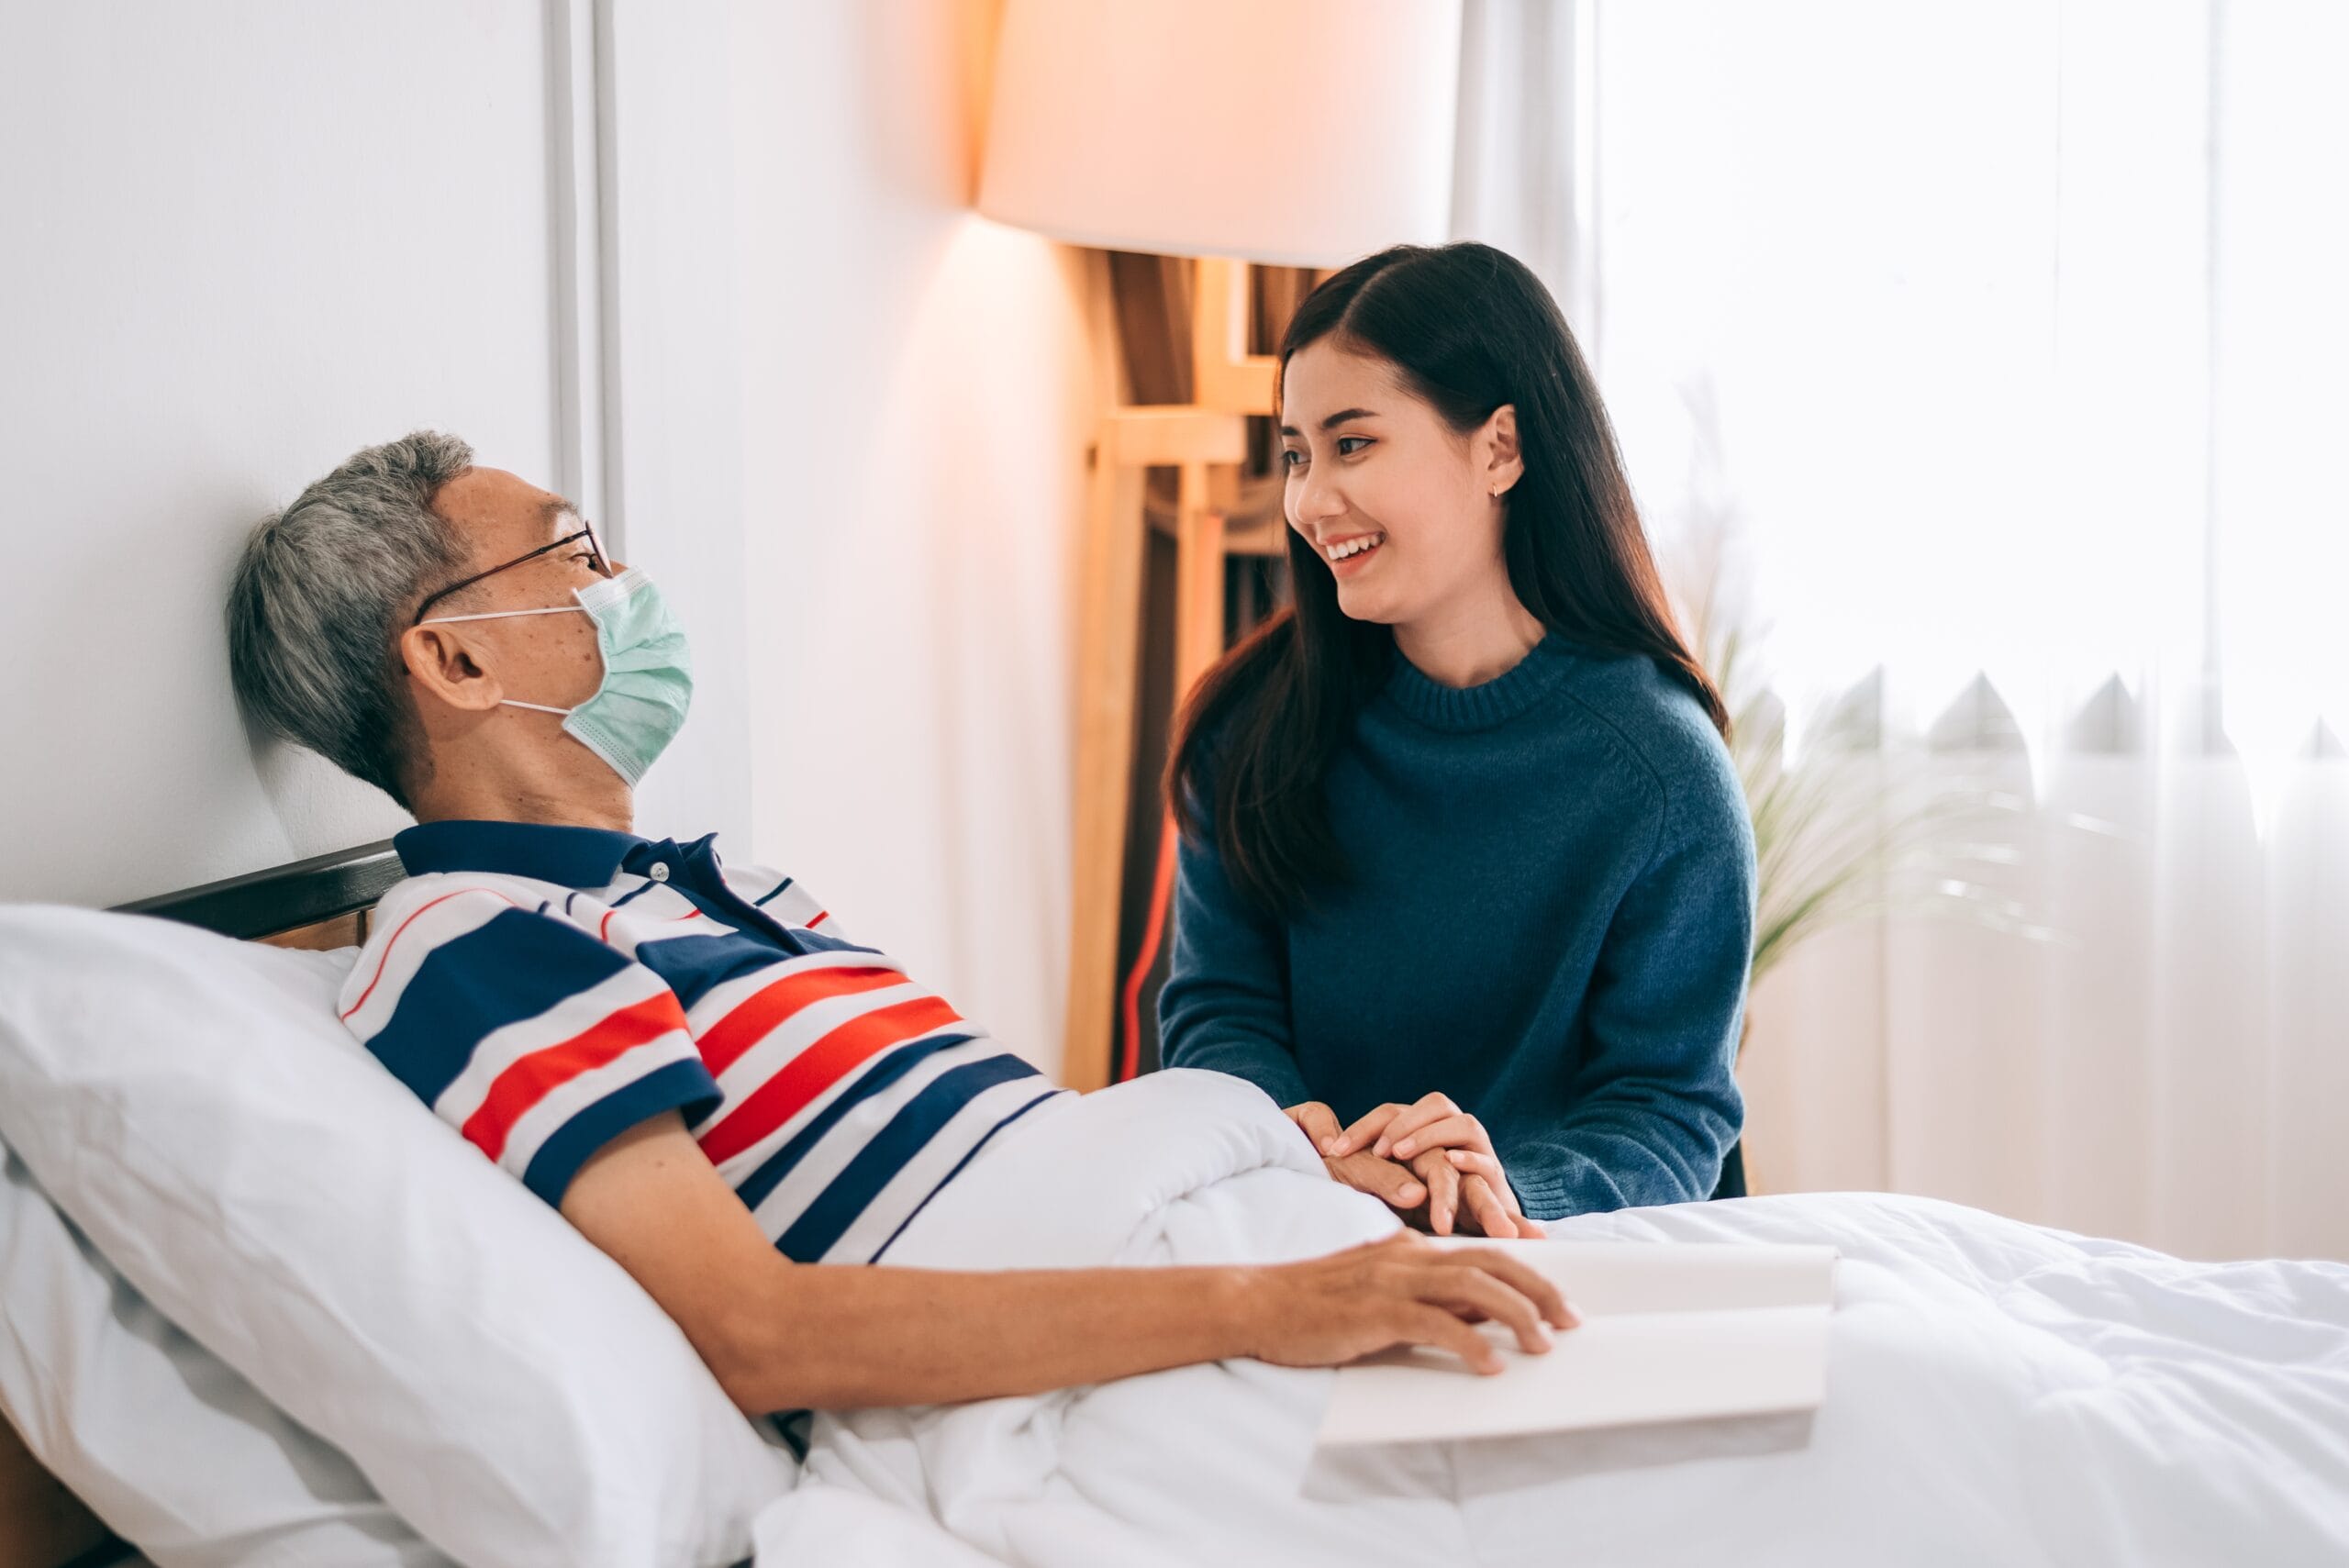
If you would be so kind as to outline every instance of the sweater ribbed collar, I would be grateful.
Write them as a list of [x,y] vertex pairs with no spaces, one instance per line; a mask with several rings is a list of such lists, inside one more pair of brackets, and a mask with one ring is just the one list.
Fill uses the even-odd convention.
[[1450,687],[1429,678],[1397,650],[1393,657],[1393,672],[1384,695],[1406,715],[1431,728],[1467,732],[1495,727],[1520,715],[1553,692],[1570,674],[1575,659],[1574,645],[1553,631],[1531,649],[1515,666],[1491,680],[1465,688]]

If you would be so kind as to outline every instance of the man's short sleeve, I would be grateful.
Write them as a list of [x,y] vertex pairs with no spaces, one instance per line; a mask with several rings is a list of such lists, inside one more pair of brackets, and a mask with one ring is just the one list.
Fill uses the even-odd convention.
[[675,995],[653,971],[575,927],[495,891],[475,887],[386,901],[379,938],[364,950],[340,999],[341,1017],[369,1051],[446,1121],[551,1205],[557,1205],[584,1162],[619,1133],[669,1108],[695,1116],[716,1106],[720,1093],[698,1053]]

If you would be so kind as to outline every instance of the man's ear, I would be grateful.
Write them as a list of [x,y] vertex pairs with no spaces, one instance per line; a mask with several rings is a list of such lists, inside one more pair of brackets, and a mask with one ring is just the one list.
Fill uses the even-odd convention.
[[1523,476],[1524,465],[1519,442],[1515,406],[1504,405],[1490,415],[1482,432],[1486,455],[1485,484],[1489,495],[1497,498],[1506,494]]
[[503,698],[502,685],[493,673],[475,659],[464,639],[438,624],[411,627],[400,635],[397,649],[420,705],[427,697],[459,711],[485,712],[496,707]]

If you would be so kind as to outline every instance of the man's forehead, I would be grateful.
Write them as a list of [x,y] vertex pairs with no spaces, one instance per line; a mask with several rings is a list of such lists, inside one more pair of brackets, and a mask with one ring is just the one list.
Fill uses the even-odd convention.
[[563,497],[550,495],[540,505],[540,531],[551,539],[577,530],[585,525],[573,504]]
[[540,488],[507,471],[475,467],[447,482],[434,497],[434,509],[481,545],[530,548],[582,528],[576,506],[568,499]]

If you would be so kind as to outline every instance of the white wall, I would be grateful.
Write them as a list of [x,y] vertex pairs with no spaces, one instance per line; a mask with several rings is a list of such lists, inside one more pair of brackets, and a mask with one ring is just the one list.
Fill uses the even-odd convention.
[[[751,771],[748,618],[756,586],[746,579],[742,480],[740,338],[733,197],[732,118],[724,88],[729,44],[726,0],[595,0],[599,190],[597,298],[602,311],[604,505],[626,559],[655,577],[687,630],[695,662],[695,691],[690,722],[638,789],[637,830],[680,839],[715,830],[740,859],[751,831]],[[562,0],[579,13],[587,0]]]
[[245,8],[267,24],[224,28],[209,8],[118,4],[7,8],[0,39],[0,469],[10,476],[0,526],[16,594],[7,620],[9,679],[0,683],[0,896],[101,902],[126,899],[381,836],[403,819],[386,799],[304,756],[253,754],[230,696],[221,627],[222,595],[238,542],[255,519],[356,447],[425,424],[454,429],[521,468],[550,471],[558,442],[552,401],[546,42],[538,11],[429,2],[392,27],[358,10],[288,3]]
[[1067,920],[1070,577],[1094,403],[1080,257],[967,212],[995,11],[985,0],[895,0],[785,6],[737,0],[734,40],[748,547],[755,599],[751,619],[754,839],[760,856],[804,877],[856,937],[876,942],[1049,1072],[1059,1064]]
[[[723,57],[724,9],[715,3],[661,6],[659,33],[596,72],[596,33],[629,34],[646,0],[599,29],[588,0],[406,0],[396,10],[272,0],[195,6],[102,1],[0,13],[0,471],[10,475],[0,527],[11,585],[8,680],[0,683],[0,897],[104,905],[379,839],[406,820],[387,799],[303,752],[252,744],[232,702],[221,625],[222,595],[239,543],[255,520],[358,448],[427,425],[465,435],[486,461],[566,487],[618,520],[631,553],[668,577],[718,676],[646,819],[742,826],[749,790],[741,676],[738,386],[722,268],[670,236],[722,234],[730,222],[730,170],[692,178],[725,150],[727,120],[707,89]],[[607,363],[604,328],[617,344],[672,346]],[[613,93],[633,112],[615,128]]]
[[0,464],[11,477],[0,538],[18,596],[6,621],[11,677],[0,685],[0,897],[105,905],[380,839],[406,820],[386,799],[302,752],[252,744],[229,693],[219,608],[237,548],[252,523],[357,448],[424,425],[464,434],[487,461],[570,491],[665,585],[696,643],[694,719],[640,797],[640,828],[655,834],[720,830],[737,853],[783,863],[823,893],[847,929],[881,944],[1048,1070],[1058,1062],[1066,914],[1070,564],[1093,405],[1080,259],[967,212],[996,6],[988,0],[774,5],[751,0],[408,0],[391,10],[270,0],[197,7],[106,0],[0,14]]

